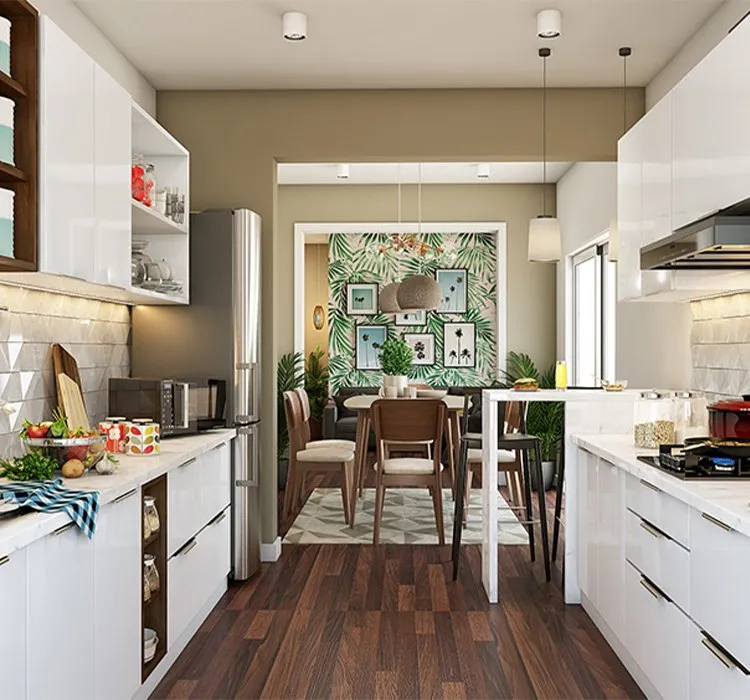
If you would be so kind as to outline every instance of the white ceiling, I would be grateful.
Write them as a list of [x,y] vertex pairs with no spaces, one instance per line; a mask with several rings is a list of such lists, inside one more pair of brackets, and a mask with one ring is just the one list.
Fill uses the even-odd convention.
[[[349,164],[349,179],[336,179],[337,164],[323,163],[280,163],[277,167],[277,183],[283,185],[305,185],[318,184],[335,185],[396,184],[400,181],[405,184],[419,182],[419,163],[359,163]],[[491,176],[487,179],[477,179],[477,163],[422,163],[421,181],[426,184],[457,184],[540,183],[543,179],[543,166],[541,162],[502,162],[488,164]],[[572,164],[564,162],[547,163],[547,182],[556,183]]]
[[[620,85],[622,72],[617,50],[622,44],[634,47],[628,70],[633,85],[646,85],[721,4],[721,0],[452,0],[74,0],[81,8],[157,89],[294,89],[524,87],[540,85],[541,75],[535,19],[536,11],[552,6],[563,12],[563,36],[548,44],[554,48],[548,72],[551,87],[592,87]],[[308,40],[291,44],[281,37],[281,14],[289,9],[308,13]]]

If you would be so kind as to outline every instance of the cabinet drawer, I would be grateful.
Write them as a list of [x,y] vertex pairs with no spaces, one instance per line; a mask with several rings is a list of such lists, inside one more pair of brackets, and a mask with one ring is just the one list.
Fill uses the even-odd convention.
[[27,649],[26,641],[27,633],[26,611],[27,605],[27,549],[22,549],[6,554],[0,550],[0,616],[0,657],[3,661],[2,682],[0,689],[0,698],[7,700],[27,698],[26,681]]
[[688,697],[688,682],[689,678],[688,657],[690,619],[662,594],[656,586],[627,562],[625,575],[626,633],[626,647],[640,668],[664,700],[683,700]]
[[646,520],[628,510],[626,514],[626,557],[684,611],[689,613],[689,597],[690,553],[667,535]]
[[230,503],[231,461],[229,443],[223,443],[205,454],[182,465],[168,474],[168,554],[172,555],[194,536],[217,513]]
[[695,625],[691,625],[690,642],[690,700],[705,700],[709,698],[717,700],[745,700],[750,697],[750,676],[747,668],[743,667],[732,655],[720,646],[710,636]]
[[640,479],[629,475],[627,485],[626,504],[628,508],[654,525],[673,539],[689,549],[690,545],[690,507],[686,504],[665,493],[646,479]]
[[747,631],[750,627],[750,599],[747,594],[750,577],[750,539],[710,516],[694,509],[691,514],[691,540],[694,547],[691,551],[691,589],[690,594],[691,617],[703,628],[710,631],[713,638],[724,648],[731,651],[741,663],[750,669],[750,636]]
[[168,643],[170,647],[176,642],[209,598],[211,593],[226,579],[230,569],[230,509],[226,508],[220,512],[194,537],[189,540],[168,562]]

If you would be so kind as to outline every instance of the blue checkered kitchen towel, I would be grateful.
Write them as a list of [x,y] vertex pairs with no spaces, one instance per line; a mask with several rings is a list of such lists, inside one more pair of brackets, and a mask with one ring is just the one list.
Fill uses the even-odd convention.
[[90,540],[93,536],[96,529],[96,518],[99,508],[99,493],[95,491],[84,491],[68,489],[61,486],[63,480],[59,478],[51,481],[31,481],[0,484],[0,496],[22,506],[28,506],[36,510],[47,512],[65,511],[75,523]]

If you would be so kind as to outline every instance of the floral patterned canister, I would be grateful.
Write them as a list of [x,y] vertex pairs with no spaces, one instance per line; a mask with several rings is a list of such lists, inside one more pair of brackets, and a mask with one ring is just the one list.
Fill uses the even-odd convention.
[[158,455],[160,450],[160,424],[148,420],[135,420],[127,424],[127,454],[137,456],[149,456]]

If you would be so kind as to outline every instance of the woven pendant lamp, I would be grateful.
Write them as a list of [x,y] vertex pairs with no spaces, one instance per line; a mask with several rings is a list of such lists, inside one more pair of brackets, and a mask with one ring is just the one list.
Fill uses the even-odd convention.
[[395,282],[387,285],[381,289],[379,296],[379,308],[382,313],[401,313],[401,308],[398,303],[397,294],[401,283]]

